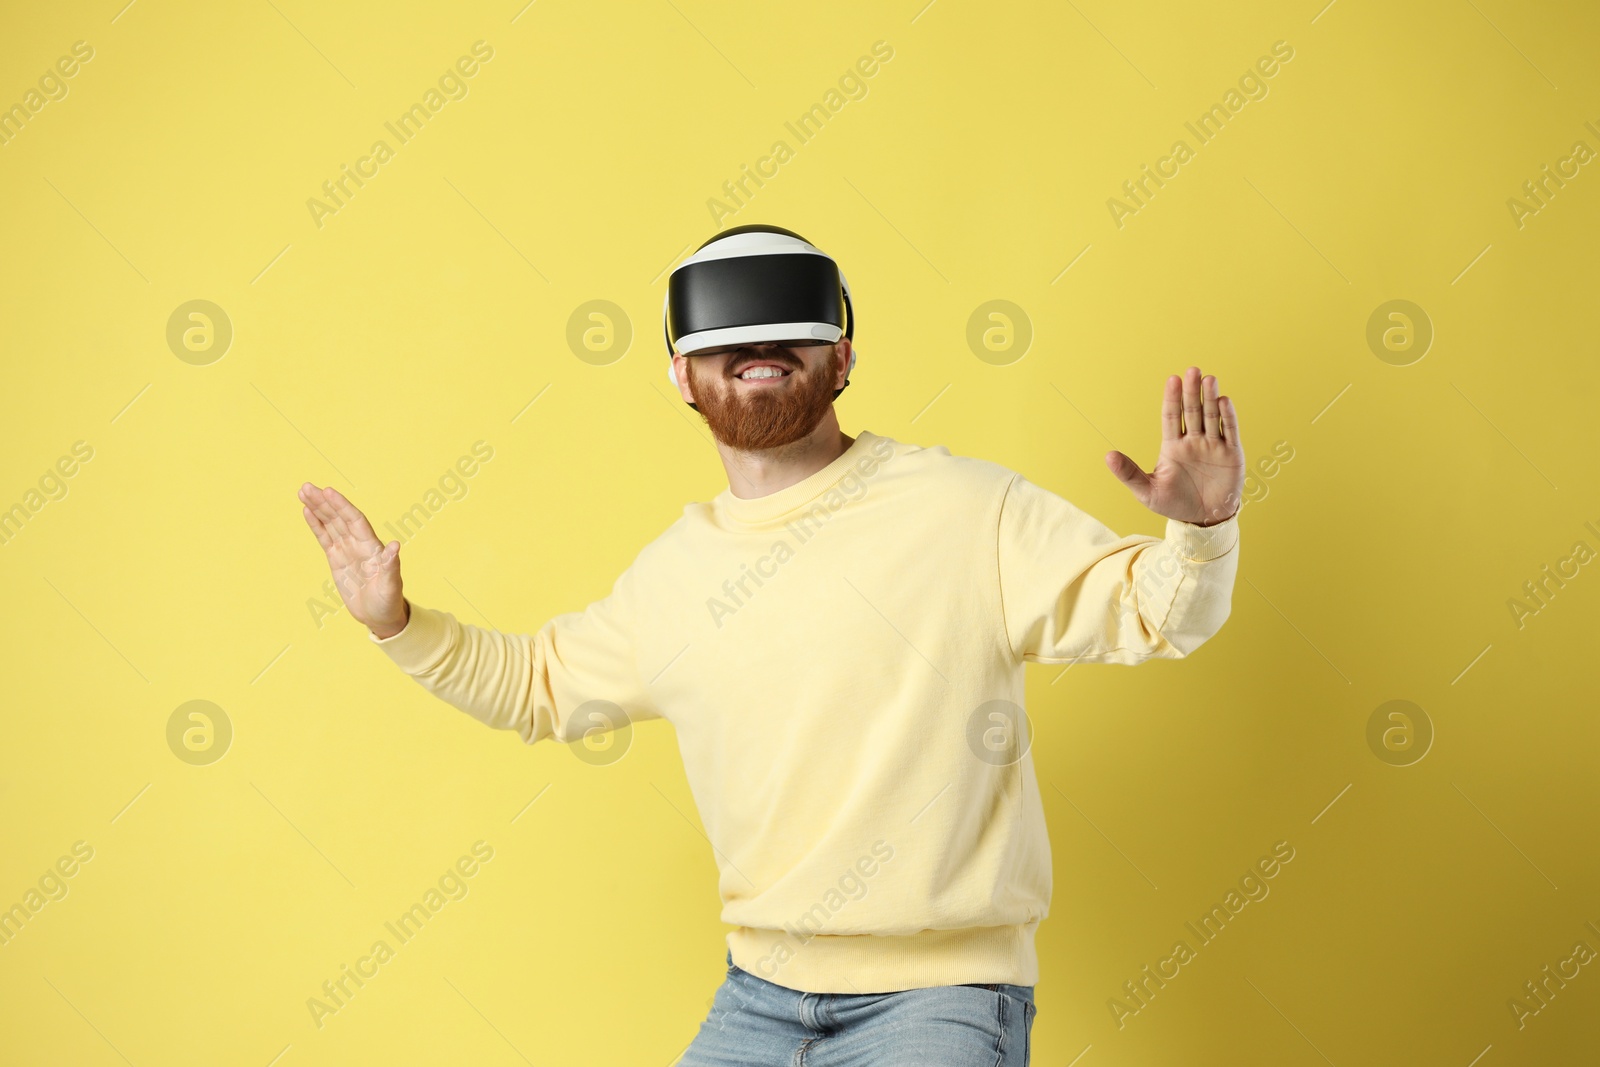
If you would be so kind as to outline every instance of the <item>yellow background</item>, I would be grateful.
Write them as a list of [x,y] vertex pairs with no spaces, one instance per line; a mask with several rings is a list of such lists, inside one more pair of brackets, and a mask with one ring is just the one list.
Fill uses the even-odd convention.
[[[641,725],[624,760],[602,767],[483,728],[404,678],[343,612],[316,622],[328,569],[293,496],[303,480],[340,487],[379,524],[409,510],[480,439],[495,453],[402,551],[408,594],[474,623],[524,631],[600,597],[642,544],[726,483],[706,429],[666,384],[659,315],[667,267],[718,229],[707,201],[784,138],[794,157],[722,226],[762,221],[794,228],[838,258],[856,294],[860,363],[839,405],[842,425],[1001,462],[1075,501],[1120,533],[1162,530],[1103,467],[1108,448],[1154,463],[1163,377],[1196,363],[1236,399],[1248,462],[1286,441],[1294,458],[1252,482],[1231,621],[1188,662],[1030,669],[1030,715],[1056,862],[1055,902],[1041,930],[1037,1064],[1572,1064],[1595,1061],[1600,967],[1591,963],[1520,1030],[1506,1003],[1600,924],[1593,687],[1600,580],[1591,561],[1520,629],[1506,603],[1598,527],[1594,294],[1600,176],[1590,164],[1520,229],[1505,202],[1600,124],[1600,17],[1589,4],[1489,0],[1321,3],[716,5],[708,3],[206,4],[7,5],[0,42],[0,103],[16,102],[79,39],[95,54],[0,152],[0,329],[5,355],[0,503],[9,508],[81,439],[94,454],[0,551],[6,683],[0,905],[15,903],[79,839],[95,854],[0,953],[0,1061],[22,1064],[672,1063],[692,1037],[725,966],[713,868],[667,723]],[[1297,852],[1256,902],[1121,1029],[1106,1005],[1280,839]],[[305,1005],[479,839],[495,857],[320,1030]],[[1295,58],[1122,229],[1105,205],[1281,39]],[[320,229],[305,204],[480,39],[494,57]],[[1392,767],[1367,746],[1368,717],[1393,698],[1421,706],[1437,735],[1420,763]],[[1424,358],[1397,367],[1367,347],[1368,316],[1394,298],[1423,307],[1436,334]],[[191,366],[166,345],[167,318],[192,298],[224,308],[235,336],[220,361]],[[167,747],[167,719],[194,698],[223,707],[235,735],[220,761],[192,767]],[[1032,321],[1032,347],[1003,366],[979,359],[965,338],[975,308],[1011,300]],[[633,335],[625,354],[580,360],[565,339],[573,310],[594,299],[623,307]],[[786,129],[881,39],[894,54],[804,146]]]

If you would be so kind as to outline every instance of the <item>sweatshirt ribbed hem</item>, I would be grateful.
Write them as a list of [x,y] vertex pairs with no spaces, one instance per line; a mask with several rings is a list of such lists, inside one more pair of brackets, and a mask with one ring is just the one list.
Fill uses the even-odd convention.
[[[1034,940],[1038,921],[1025,924],[948,930],[927,930],[904,936],[819,934],[800,944],[789,932],[739,927],[726,936],[733,963],[757,977],[802,992],[879,993],[934,986],[979,983],[1001,983],[1030,986],[1038,983],[1039,972]],[[783,946],[789,955],[774,952],[775,946]]]
[[1239,538],[1238,513],[1220,523],[1207,527],[1174,519],[1167,519],[1166,538],[1175,544],[1180,555],[1194,562],[1208,562],[1226,554],[1237,545]]

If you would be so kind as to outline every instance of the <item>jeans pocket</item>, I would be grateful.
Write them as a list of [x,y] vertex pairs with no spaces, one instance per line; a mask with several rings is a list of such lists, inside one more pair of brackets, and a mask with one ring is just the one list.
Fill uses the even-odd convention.
[[1023,989],[1013,986],[1000,985],[994,989],[1007,1003],[1012,1012],[1020,1012],[1022,1057],[1020,1062],[1025,1065],[1031,1063],[1031,1030],[1038,1009],[1030,997],[1023,995]]

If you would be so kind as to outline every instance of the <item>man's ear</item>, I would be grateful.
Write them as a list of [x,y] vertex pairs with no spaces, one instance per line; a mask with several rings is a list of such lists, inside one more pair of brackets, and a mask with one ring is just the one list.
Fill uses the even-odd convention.
[[687,403],[694,403],[694,398],[690,390],[688,379],[689,370],[688,369],[689,357],[685,356],[680,353],[674,353],[672,361],[677,383],[682,399]]
[[848,338],[841,338],[835,345],[837,356],[837,372],[834,384],[835,389],[842,389],[849,375],[848,369],[850,362],[852,341]]

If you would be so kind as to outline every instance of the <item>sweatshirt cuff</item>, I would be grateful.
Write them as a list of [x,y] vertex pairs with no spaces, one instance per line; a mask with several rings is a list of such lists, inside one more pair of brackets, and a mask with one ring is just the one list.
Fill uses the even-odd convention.
[[405,628],[387,638],[380,639],[374,632],[368,631],[369,640],[380,648],[407,674],[419,673],[436,663],[442,656],[450,638],[446,613],[419,605],[409,601],[409,618]]
[[1172,518],[1167,519],[1166,538],[1180,556],[1195,562],[1207,562],[1229,553],[1237,544],[1239,535],[1238,513],[1228,519],[1211,526],[1201,526]]

